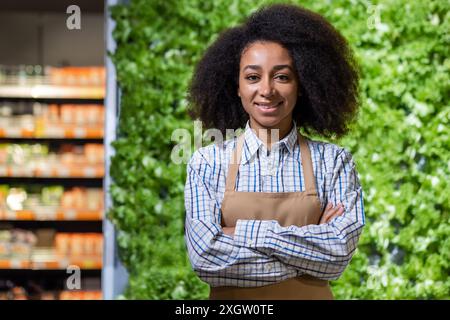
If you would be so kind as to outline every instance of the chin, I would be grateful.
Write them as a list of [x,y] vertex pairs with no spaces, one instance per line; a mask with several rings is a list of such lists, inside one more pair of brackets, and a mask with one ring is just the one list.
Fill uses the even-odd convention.
[[277,118],[272,118],[272,119],[269,117],[267,117],[263,119],[256,119],[257,122],[262,126],[267,128],[271,128],[279,126],[281,122],[281,119]]

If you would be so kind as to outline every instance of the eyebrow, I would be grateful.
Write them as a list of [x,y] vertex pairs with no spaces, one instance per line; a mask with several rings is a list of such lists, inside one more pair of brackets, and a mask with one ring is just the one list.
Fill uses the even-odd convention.
[[[293,68],[289,65],[277,65],[273,67],[273,70],[277,71],[282,69],[287,68],[294,72]],[[258,65],[248,65],[244,67],[243,70],[244,72],[247,69],[252,69],[259,70],[263,69]]]

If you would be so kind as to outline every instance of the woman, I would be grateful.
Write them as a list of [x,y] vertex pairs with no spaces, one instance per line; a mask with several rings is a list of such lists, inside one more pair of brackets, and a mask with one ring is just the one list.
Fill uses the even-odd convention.
[[358,106],[358,71],[346,40],[321,16],[300,7],[288,5],[272,5],[256,12],[242,25],[225,31],[208,49],[196,68],[189,94],[191,105],[190,115],[201,120],[206,127],[219,129],[223,134],[229,129],[246,128],[242,135],[201,148],[194,153],[188,164],[185,191],[186,220],[185,235],[188,252],[194,271],[211,286],[210,299],[333,299],[328,281],[338,279],[350,261],[355,250],[364,224],[363,195],[351,153],[333,144],[307,139],[298,132],[298,128],[324,137],[341,136],[347,132],[347,125],[355,116]]

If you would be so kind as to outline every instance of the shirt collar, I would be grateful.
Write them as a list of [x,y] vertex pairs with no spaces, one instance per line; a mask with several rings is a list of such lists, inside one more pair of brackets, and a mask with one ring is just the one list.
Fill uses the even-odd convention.
[[[249,119],[245,126],[244,137],[245,143],[243,147],[243,156],[242,163],[244,164],[248,162],[256,153],[263,145],[263,142],[257,137],[255,133],[251,128],[249,124]],[[288,135],[287,135],[281,140],[274,145],[279,145],[280,149],[284,145],[290,154],[292,153],[298,138],[297,135],[297,128],[295,120],[293,120],[293,126],[291,130]]]

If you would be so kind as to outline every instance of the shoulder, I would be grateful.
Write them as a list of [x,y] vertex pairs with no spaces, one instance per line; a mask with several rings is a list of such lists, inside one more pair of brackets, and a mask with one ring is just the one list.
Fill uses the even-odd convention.
[[315,140],[307,139],[308,145],[310,149],[313,156],[321,162],[325,162],[325,165],[330,168],[343,165],[348,164],[354,165],[353,157],[350,151],[344,147],[338,145],[333,143]]

